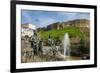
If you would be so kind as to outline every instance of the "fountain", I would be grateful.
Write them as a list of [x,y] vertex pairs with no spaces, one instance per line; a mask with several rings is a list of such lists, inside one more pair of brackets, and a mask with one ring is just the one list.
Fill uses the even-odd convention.
[[68,33],[65,33],[63,40],[63,48],[64,52],[63,53],[65,59],[66,57],[69,58],[70,56],[70,50],[71,52],[70,47],[70,41]]

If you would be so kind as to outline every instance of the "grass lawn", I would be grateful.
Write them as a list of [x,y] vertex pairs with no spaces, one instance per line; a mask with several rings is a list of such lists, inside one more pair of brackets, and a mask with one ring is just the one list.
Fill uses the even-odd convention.
[[65,27],[67,28],[56,30],[58,29],[54,29],[46,31],[39,31],[38,33],[40,37],[40,38],[44,40],[45,38],[45,40],[48,39],[49,35],[50,36],[55,39],[60,39],[60,41],[63,37],[65,33],[68,33],[70,38],[73,37],[77,37],[77,36],[81,38],[83,38],[83,34],[84,35],[88,33],[82,33],[78,27]]

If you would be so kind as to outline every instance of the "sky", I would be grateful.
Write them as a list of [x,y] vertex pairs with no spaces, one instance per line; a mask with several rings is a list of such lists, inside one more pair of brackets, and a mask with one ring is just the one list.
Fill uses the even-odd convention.
[[38,29],[40,27],[44,27],[50,24],[57,22],[65,22],[70,20],[81,19],[88,19],[89,21],[90,17],[90,14],[89,13],[85,13],[73,12],[67,12],[53,11],[44,11],[30,10],[21,10],[21,24],[25,24],[28,23],[35,25]]

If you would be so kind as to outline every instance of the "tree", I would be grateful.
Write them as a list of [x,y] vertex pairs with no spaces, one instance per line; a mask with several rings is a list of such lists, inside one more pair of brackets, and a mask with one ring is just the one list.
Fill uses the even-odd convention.
[[90,45],[89,41],[86,41],[85,38],[81,38],[80,43],[79,49],[82,56],[84,54],[89,54],[90,50]]

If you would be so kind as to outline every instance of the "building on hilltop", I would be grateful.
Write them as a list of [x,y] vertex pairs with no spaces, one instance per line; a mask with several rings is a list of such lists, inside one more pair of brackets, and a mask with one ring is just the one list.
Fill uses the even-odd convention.
[[85,19],[75,19],[77,20],[73,20],[65,22],[58,22],[51,24],[47,26],[47,30],[55,29],[59,29],[57,30],[62,29],[63,29],[63,28],[72,26],[74,27],[78,27],[82,28],[80,27],[84,28],[88,28],[89,30],[90,26],[90,21]]
[[89,20],[83,19],[78,19],[76,20],[75,20],[67,22],[66,27],[68,25],[76,27],[85,27],[90,28],[90,24]]
[[32,37],[30,36],[34,35],[34,30],[36,30],[36,26],[32,24],[22,24],[21,27],[21,36],[24,37]]

